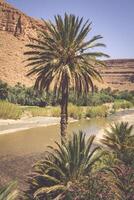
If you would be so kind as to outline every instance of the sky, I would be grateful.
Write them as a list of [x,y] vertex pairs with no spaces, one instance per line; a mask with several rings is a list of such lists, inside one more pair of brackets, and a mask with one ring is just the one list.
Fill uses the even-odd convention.
[[74,14],[77,16],[84,17],[85,22],[88,18],[92,23],[92,30],[89,34],[87,39],[91,38],[93,35],[97,35],[99,34],[103,36],[101,42],[105,43],[107,47],[103,49],[98,49],[110,55],[111,59],[114,58],[134,58],[134,0],[6,0],[10,3],[28,15],[37,18],[41,18],[53,20],[53,16],[57,14],[64,15],[65,12],[70,14]]

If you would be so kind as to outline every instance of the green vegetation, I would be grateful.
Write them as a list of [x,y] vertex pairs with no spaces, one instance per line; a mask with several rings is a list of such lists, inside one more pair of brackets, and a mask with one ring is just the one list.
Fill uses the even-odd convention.
[[59,93],[61,95],[61,99],[60,103],[61,109],[61,135],[63,139],[66,137],[67,128],[68,120],[68,102],[69,94],[70,90],[74,91],[75,95],[83,94],[87,95],[89,91],[93,90],[94,86],[94,80],[102,81],[101,76],[95,67],[98,63],[99,66],[105,66],[104,62],[98,60],[98,58],[103,57],[108,57],[107,55],[101,52],[95,51],[97,52],[92,51],[97,47],[105,47],[105,45],[97,41],[103,38],[99,35],[93,37],[88,41],[86,41],[88,35],[91,29],[91,24],[89,21],[83,22],[83,18],[76,17],[75,15],[71,15],[65,14],[63,18],[59,15],[55,16],[55,24],[51,21],[47,22],[44,20],[45,26],[48,31],[40,31],[40,35],[39,39],[32,39],[31,44],[25,45],[31,49],[27,52],[25,52],[25,55],[28,55],[27,61],[29,62],[27,66],[31,67],[28,74],[29,76],[33,75],[37,75],[35,83],[35,88],[40,91],[53,91],[55,97],[59,97]]
[[113,109],[115,110],[124,109],[128,109],[133,107],[133,105],[130,101],[124,100],[116,100],[113,105]]
[[[33,172],[28,177],[27,183],[30,184],[28,188],[24,193],[24,197],[21,196],[21,199],[34,200],[73,200],[77,199],[82,200],[133,200],[134,194],[134,135],[132,134],[133,126],[128,124],[127,122],[121,122],[113,125],[107,130],[101,141],[100,145],[94,145],[95,136],[91,136],[87,139],[85,134],[83,132],[75,133],[71,136],[64,142],[55,144],[58,146],[54,147],[50,146],[48,151],[43,160],[37,162],[33,167]],[[17,199],[16,183],[12,183],[0,189],[0,200],[13,200]]]
[[100,147],[97,145],[93,146],[93,142],[96,136],[90,136],[88,140],[86,138],[84,133],[75,134],[64,143],[60,144],[56,143],[58,148],[49,147],[50,149],[44,160],[37,162],[34,166],[33,173],[28,180],[29,184],[29,190],[26,191],[25,194],[29,200],[57,199],[64,200],[72,200],[76,199],[83,200],[133,200],[134,194],[134,155],[134,142],[132,132],[133,126],[132,126],[125,122],[121,122],[111,126],[110,130],[107,130],[106,133],[101,141],[104,146]]
[[13,182],[1,188],[0,189],[0,200],[17,200],[18,199],[18,195],[17,186],[16,182]]
[[[55,98],[53,94],[44,92],[40,93],[36,91],[33,87],[27,89],[25,86],[18,83],[15,87],[10,87],[6,84],[0,81],[0,99],[3,101],[0,101],[0,118],[7,119],[7,118],[16,119],[20,118],[27,110],[32,117],[39,116],[47,116],[60,117],[60,107],[59,105],[60,99]],[[87,117],[91,118],[96,117],[106,117],[109,113],[113,113],[120,109],[125,109],[130,108],[134,106],[134,91],[127,92],[129,91],[118,92],[120,91],[113,91],[109,88],[103,89],[99,92],[96,86],[93,94],[89,92],[88,95],[84,96],[83,95],[76,98],[76,97],[71,91],[69,97],[68,116],[75,119],[79,119]],[[108,105],[101,105],[107,103],[111,103],[112,107]],[[18,105],[26,106],[27,107],[22,107]]]
[[[38,106],[42,107],[49,106],[56,106],[60,105],[61,98],[60,95],[58,100],[52,93],[41,92],[41,93],[37,91],[32,87],[27,88],[19,83],[13,87],[9,86],[5,83],[1,81],[0,82],[0,98],[1,100],[5,100],[9,102],[14,104],[18,104],[24,106]],[[123,92],[117,91],[113,91],[109,88],[103,89],[99,91],[97,87],[95,87],[93,95],[90,91],[87,95],[83,95],[75,96],[73,92],[71,91],[70,90],[69,100],[69,104],[72,104],[78,106],[99,106],[106,103],[114,103],[114,109],[127,108],[131,108],[134,104],[134,91],[121,91]],[[122,106],[120,105],[123,104]]]
[[[100,106],[87,107],[72,105],[74,104],[69,104],[68,109],[68,115],[70,118],[79,119],[89,117],[87,118],[103,117],[107,117],[107,116],[109,113],[109,109],[108,107],[104,105]],[[28,113],[32,116],[34,117],[38,116],[55,117],[60,117],[60,107],[58,106],[53,107],[51,106],[47,106],[44,108],[33,106],[35,107],[20,107],[21,111],[24,113]]]
[[95,106],[87,108],[86,115],[86,117],[92,118],[101,117],[107,117],[109,110],[107,106],[103,105],[101,106]]
[[133,159],[134,153],[134,148],[133,144],[134,140],[134,135],[132,135],[132,133],[133,125],[130,125],[126,122],[120,122],[122,123],[118,124],[111,125],[111,129],[106,131],[106,134],[104,135],[102,141],[101,139],[102,144],[106,145],[110,151],[111,151],[116,155],[118,159],[125,163],[126,165],[131,164],[132,161],[134,165]]
[[[0,118],[7,119],[17,119],[27,112],[32,116],[48,116],[61,117],[61,135],[62,137],[61,144],[56,143],[57,147],[50,147],[43,160],[37,162],[33,168],[33,172],[28,179],[29,187],[25,194],[24,199],[31,200],[110,200],[134,200],[134,136],[132,133],[133,126],[123,122],[112,125],[106,132],[99,144],[95,144],[95,136],[91,136],[87,139],[85,134],[80,130],[79,134],[74,133],[71,138],[65,139],[67,127],[68,117],[72,117],[78,119],[85,117],[93,118],[100,117],[107,117],[108,114],[120,109],[131,108],[134,104],[134,91],[112,91],[109,87],[100,91],[94,86],[94,80],[102,81],[101,76],[95,68],[96,64],[105,65],[102,61],[97,61],[97,57],[108,56],[100,52],[87,51],[93,48],[105,46],[97,41],[102,38],[99,34],[86,43],[85,39],[90,30],[91,25],[88,21],[83,25],[83,18],[79,19],[72,15],[65,14],[64,19],[59,15],[55,17],[55,24],[51,22],[44,22],[48,32],[41,32],[41,39],[31,39],[32,44],[26,45],[32,49],[24,54],[28,56],[29,65],[31,69],[27,75],[37,75],[35,87],[27,88],[18,83],[15,87],[10,87],[6,84],[0,81]],[[13,200],[17,199],[16,183],[12,183],[0,189],[0,200]],[[93,89],[95,93],[92,95]]]
[[[22,115],[26,116],[26,115],[34,117],[38,116],[51,117],[60,117],[60,106],[48,106],[44,107],[34,106],[22,106],[10,103],[6,101],[0,101],[0,118],[3,119],[17,119],[21,118]],[[109,105],[89,106],[77,106],[70,103],[68,107],[68,117],[75,119],[90,118],[94,118],[99,117],[99,118],[103,117],[107,117],[108,115],[113,113],[117,110],[122,109],[129,108],[133,107],[132,103],[127,101],[121,100],[120,101],[116,101],[110,109],[110,106]]]
[[0,101],[0,118],[3,119],[16,119],[20,118],[22,114],[22,110],[20,106],[14,104],[4,101]]
[[34,167],[35,172],[36,172],[32,180],[30,178],[30,190],[26,193],[30,195],[28,195],[28,199],[39,199],[49,199],[47,198],[55,199],[56,197],[61,199],[64,195],[71,181],[75,181],[80,179],[82,177],[80,176],[85,176],[89,173],[90,173],[94,164],[100,157],[102,153],[100,150],[100,147],[95,147],[93,148],[92,146],[95,136],[90,136],[88,140],[86,141],[85,135],[81,132],[78,134],[73,134],[72,138],[70,138],[67,142],[62,144],[56,143],[57,144],[57,148],[50,147],[50,151],[48,153],[47,157],[42,161],[37,163]]
[[36,107],[24,107],[23,110],[24,112],[27,111],[30,113],[31,113],[31,114],[33,117],[40,116],[56,117],[58,117],[60,116],[60,107],[58,106],[56,107],[48,106],[44,108]]

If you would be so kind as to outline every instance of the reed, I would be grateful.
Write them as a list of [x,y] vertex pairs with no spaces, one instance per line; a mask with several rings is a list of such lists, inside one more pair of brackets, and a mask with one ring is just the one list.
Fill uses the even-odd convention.
[[108,113],[108,109],[109,110],[107,106],[103,105],[99,106],[88,107],[86,111],[86,117],[92,118],[99,117],[107,117]]
[[114,110],[124,109],[128,109],[134,106],[133,105],[131,102],[130,102],[126,100],[118,100],[114,102],[113,107]]
[[10,103],[5,101],[0,101],[0,118],[3,119],[19,119],[21,116],[23,111],[22,111],[21,107],[15,104]]

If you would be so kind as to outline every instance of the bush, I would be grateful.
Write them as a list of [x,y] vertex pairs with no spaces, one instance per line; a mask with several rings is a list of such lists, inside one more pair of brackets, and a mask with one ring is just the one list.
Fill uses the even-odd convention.
[[117,100],[119,101],[115,101],[113,107],[114,110],[123,109],[127,109],[133,107],[133,104],[131,102],[124,100]]
[[78,106],[72,105],[74,104],[69,104],[68,110],[69,116],[70,117],[76,119],[81,119],[82,118],[84,113],[83,112],[83,108]]
[[92,118],[99,117],[107,117],[108,113],[108,107],[104,105],[100,106],[89,107],[86,112],[86,117]]
[[[9,102],[22,105],[33,106],[39,106],[43,107],[47,105],[57,106],[60,105],[60,100],[61,102],[60,94],[58,100],[52,92],[46,93],[48,92],[40,92],[34,89],[34,87],[26,87],[26,86],[19,83],[12,87],[1,81],[0,82],[0,99],[8,100]],[[86,95],[81,95],[77,96],[72,90],[69,93],[69,102],[73,104],[73,105],[82,106],[96,106],[101,105],[105,103],[109,103],[114,101],[114,99],[118,100],[120,99],[130,101],[134,106],[134,91],[121,91],[115,90],[115,91],[110,88],[103,89],[99,91],[98,88],[95,87],[94,93],[90,92]]]
[[122,193],[118,187],[117,188],[118,181],[112,173],[108,173],[110,172],[105,170],[100,170],[100,171],[93,173],[84,177],[84,175],[81,179],[71,183],[69,188],[64,196],[63,200],[69,199],[72,200],[76,199],[81,200],[121,200]]
[[[29,107],[25,108],[25,110],[30,112],[31,113],[33,117],[38,116],[45,116],[56,117],[60,117],[60,106],[54,106],[56,107],[52,106],[54,107],[50,106],[46,106],[45,108],[35,107]],[[81,118],[83,114],[83,110],[82,107],[79,107],[72,104],[69,104],[68,109],[68,116],[75,119],[79,119]]]
[[0,82],[0,99],[3,100],[7,99],[8,95],[8,91],[9,89],[7,84],[2,82],[1,80]]

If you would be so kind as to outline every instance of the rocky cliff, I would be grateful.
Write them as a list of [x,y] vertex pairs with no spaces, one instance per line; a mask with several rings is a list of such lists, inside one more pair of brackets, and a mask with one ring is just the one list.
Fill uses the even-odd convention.
[[[29,86],[34,84],[34,78],[28,78],[26,75],[28,70],[25,66],[24,62],[25,58],[23,54],[26,50],[25,44],[27,44],[31,37],[37,37],[38,31],[40,29],[45,29],[45,27],[41,20],[37,20],[30,17],[26,15],[3,0],[0,0],[0,79],[6,82],[11,85],[15,85],[18,81],[25,85]],[[99,69],[104,79],[104,83],[101,87],[107,87],[109,86],[114,89],[126,90],[124,89],[134,90],[134,59],[120,59],[118,60],[111,60],[105,61],[107,65],[107,68]]]
[[41,27],[41,29],[45,29],[44,25],[41,20],[36,20],[26,15],[20,11],[4,1],[5,0],[0,0],[0,30],[2,31],[6,31],[14,36],[19,38],[20,39],[25,40],[30,38],[31,37],[37,37],[37,32]]
[[0,79],[6,82],[11,85],[15,85],[18,82],[20,82],[27,85],[33,85],[33,78],[30,78],[26,77],[27,72],[28,70],[25,66],[24,62],[25,58],[23,54],[27,49],[25,46],[29,41],[31,37],[37,37],[39,28],[40,29],[45,29],[44,22],[43,24],[41,20],[37,20],[30,17],[26,15],[22,12],[4,1],[5,0],[0,0]]
[[115,89],[124,90],[128,90],[126,89],[133,90],[134,90],[134,59],[118,59],[114,60],[109,60],[105,61],[107,66],[105,69],[101,70],[101,73],[103,77],[104,82],[108,84],[111,87]]

